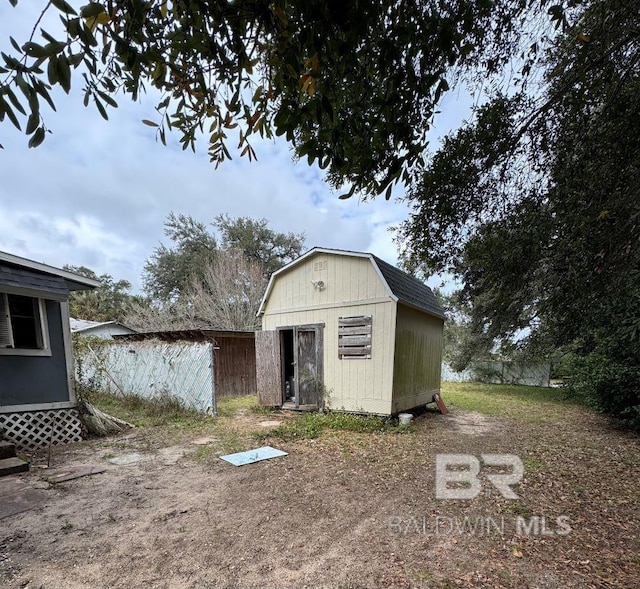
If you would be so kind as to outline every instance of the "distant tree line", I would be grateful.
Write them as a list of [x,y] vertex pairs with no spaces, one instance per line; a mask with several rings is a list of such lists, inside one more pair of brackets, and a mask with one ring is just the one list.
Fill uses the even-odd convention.
[[145,264],[142,277],[144,296],[130,294],[131,284],[125,280],[115,281],[110,274],[99,275],[85,267],[65,266],[69,270],[100,281],[100,286],[93,290],[72,293],[70,300],[70,312],[73,317],[95,321],[118,320],[139,331],[157,331],[173,329],[189,329],[252,330],[258,326],[256,312],[270,275],[277,270],[300,255],[304,246],[304,234],[275,232],[264,219],[256,220],[246,217],[231,218],[227,215],[219,215],[209,227],[189,216],[171,213],[165,223],[165,234],[171,242],[156,247]]

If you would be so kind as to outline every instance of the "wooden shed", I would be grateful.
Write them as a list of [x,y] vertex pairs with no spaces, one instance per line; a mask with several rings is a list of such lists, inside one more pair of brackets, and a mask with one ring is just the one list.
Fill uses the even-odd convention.
[[433,293],[425,284],[372,254],[321,248],[314,248],[272,275],[258,312],[262,320],[262,331],[256,333],[257,391],[261,404],[302,409],[327,408],[352,412],[392,415],[431,402],[434,394],[440,392],[444,314]]

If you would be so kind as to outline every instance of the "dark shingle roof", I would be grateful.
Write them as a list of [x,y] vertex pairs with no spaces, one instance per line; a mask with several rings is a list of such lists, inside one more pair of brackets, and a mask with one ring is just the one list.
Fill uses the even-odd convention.
[[100,282],[72,272],[11,254],[7,252],[0,251],[0,264],[5,268],[10,268],[29,272],[34,276],[43,276],[55,278],[62,278],[65,283],[67,293],[71,291],[91,289],[100,286]]
[[398,297],[399,301],[408,305],[414,307],[441,318],[445,320],[445,315],[433,292],[429,287],[419,280],[411,276],[374,255],[372,256],[382,275],[394,295]]
[[69,293],[69,289],[65,281],[62,277],[43,274],[20,268],[14,267],[10,265],[0,264],[0,285],[16,288],[53,294],[58,298],[66,298]]

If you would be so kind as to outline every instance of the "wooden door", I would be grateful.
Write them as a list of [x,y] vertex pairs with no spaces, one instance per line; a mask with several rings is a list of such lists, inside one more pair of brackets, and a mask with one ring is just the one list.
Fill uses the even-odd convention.
[[275,331],[258,331],[256,334],[255,344],[256,352],[256,380],[258,399],[260,404],[270,406],[278,406],[282,405],[283,399],[283,389],[281,371],[281,360],[279,334]]
[[322,406],[323,385],[322,362],[322,352],[320,328],[314,326],[310,327],[296,327],[294,349],[296,355],[295,362],[296,403],[299,407],[318,408]]

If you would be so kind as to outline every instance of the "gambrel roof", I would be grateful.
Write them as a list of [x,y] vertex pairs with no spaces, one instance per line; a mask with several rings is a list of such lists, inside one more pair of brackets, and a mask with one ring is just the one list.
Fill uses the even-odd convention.
[[438,317],[445,319],[445,315],[433,292],[426,284],[394,266],[377,257],[372,255],[373,260],[378,267],[385,281],[390,289],[400,302]]
[[433,292],[426,284],[370,253],[315,247],[272,274],[257,314],[259,315],[264,311],[264,307],[277,277],[312,256],[321,253],[355,257],[368,258],[376,270],[377,274],[388,290],[390,297],[396,301],[445,320],[445,315]]

